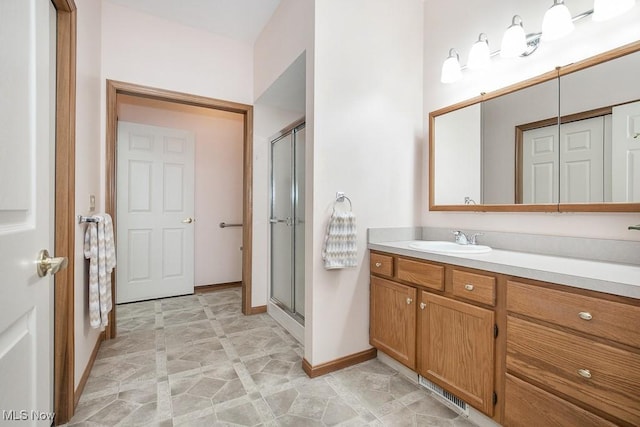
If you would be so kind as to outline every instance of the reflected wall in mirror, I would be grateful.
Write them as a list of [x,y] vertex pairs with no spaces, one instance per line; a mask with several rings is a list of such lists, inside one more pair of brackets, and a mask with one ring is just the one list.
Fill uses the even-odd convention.
[[435,137],[438,143],[433,153],[436,165],[449,165],[438,170],[438,177],[434,185],[436,203],[442,205],[470,204],[481,201],[481,182],[479,178],[481,173],[481,103],[476,103],[440,116],[435,118]]
[[[482,103],[483,166],[482,171],[483,193],[482,204],[505,204],[524,203],[553,204],[558,203],[558,132],[553,129],[557,125],[559,92],[558,91],[558,78],[554,79],[487,100]],[[540,123],[545,122],[545,132],[536,134],[524,146],[524,158],[528,161],[526,169],[516,163],[516,142],[518,127],[523,123]],[[521,186],[524,190],[524,200],[518,200]],[[526,179],[520,179],[518,174],[523,174]]]
[[637,78],[640,73],[640,41],[631,44],[546,74],[511,87],[430,113],[430,210],[519,211],[614,211],[627,212],[640,210],[640,90]]

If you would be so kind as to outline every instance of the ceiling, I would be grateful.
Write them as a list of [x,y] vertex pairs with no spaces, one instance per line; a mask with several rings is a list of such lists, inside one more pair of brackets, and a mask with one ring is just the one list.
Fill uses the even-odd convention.
[[260,33],[273,14],[281,0],[139,0],[106,0],[108,1],[152,15],[193,27],[202,29],[229,38],[253,44]]

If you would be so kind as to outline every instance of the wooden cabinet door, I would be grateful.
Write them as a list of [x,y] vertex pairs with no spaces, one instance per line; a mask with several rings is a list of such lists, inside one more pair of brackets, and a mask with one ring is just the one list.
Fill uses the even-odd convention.
[[469,304],[421,291],[419,307],[418,373],[447,390],[489,416],[493,416],[494,366],[494,312]]
[[370,344],[412,369],[415,369],[416,339],[416,303],[417,289],[376,277],[371,277],[370,318]]

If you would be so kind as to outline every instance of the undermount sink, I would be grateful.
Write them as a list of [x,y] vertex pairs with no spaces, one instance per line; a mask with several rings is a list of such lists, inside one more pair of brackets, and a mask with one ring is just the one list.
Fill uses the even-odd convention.
[[421,251],[446,254],[481,254],[490,252],[493,248],[483,245],[464,245],[453,242],[445,241],[417,241],[409,244],[409,248]]

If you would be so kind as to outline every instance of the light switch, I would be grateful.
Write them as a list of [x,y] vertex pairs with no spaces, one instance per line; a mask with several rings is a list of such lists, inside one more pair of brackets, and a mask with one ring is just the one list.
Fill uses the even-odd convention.
[[94,212],[95,210],[95,195],[90,195],[89,200],[89,210],[90,212]]

